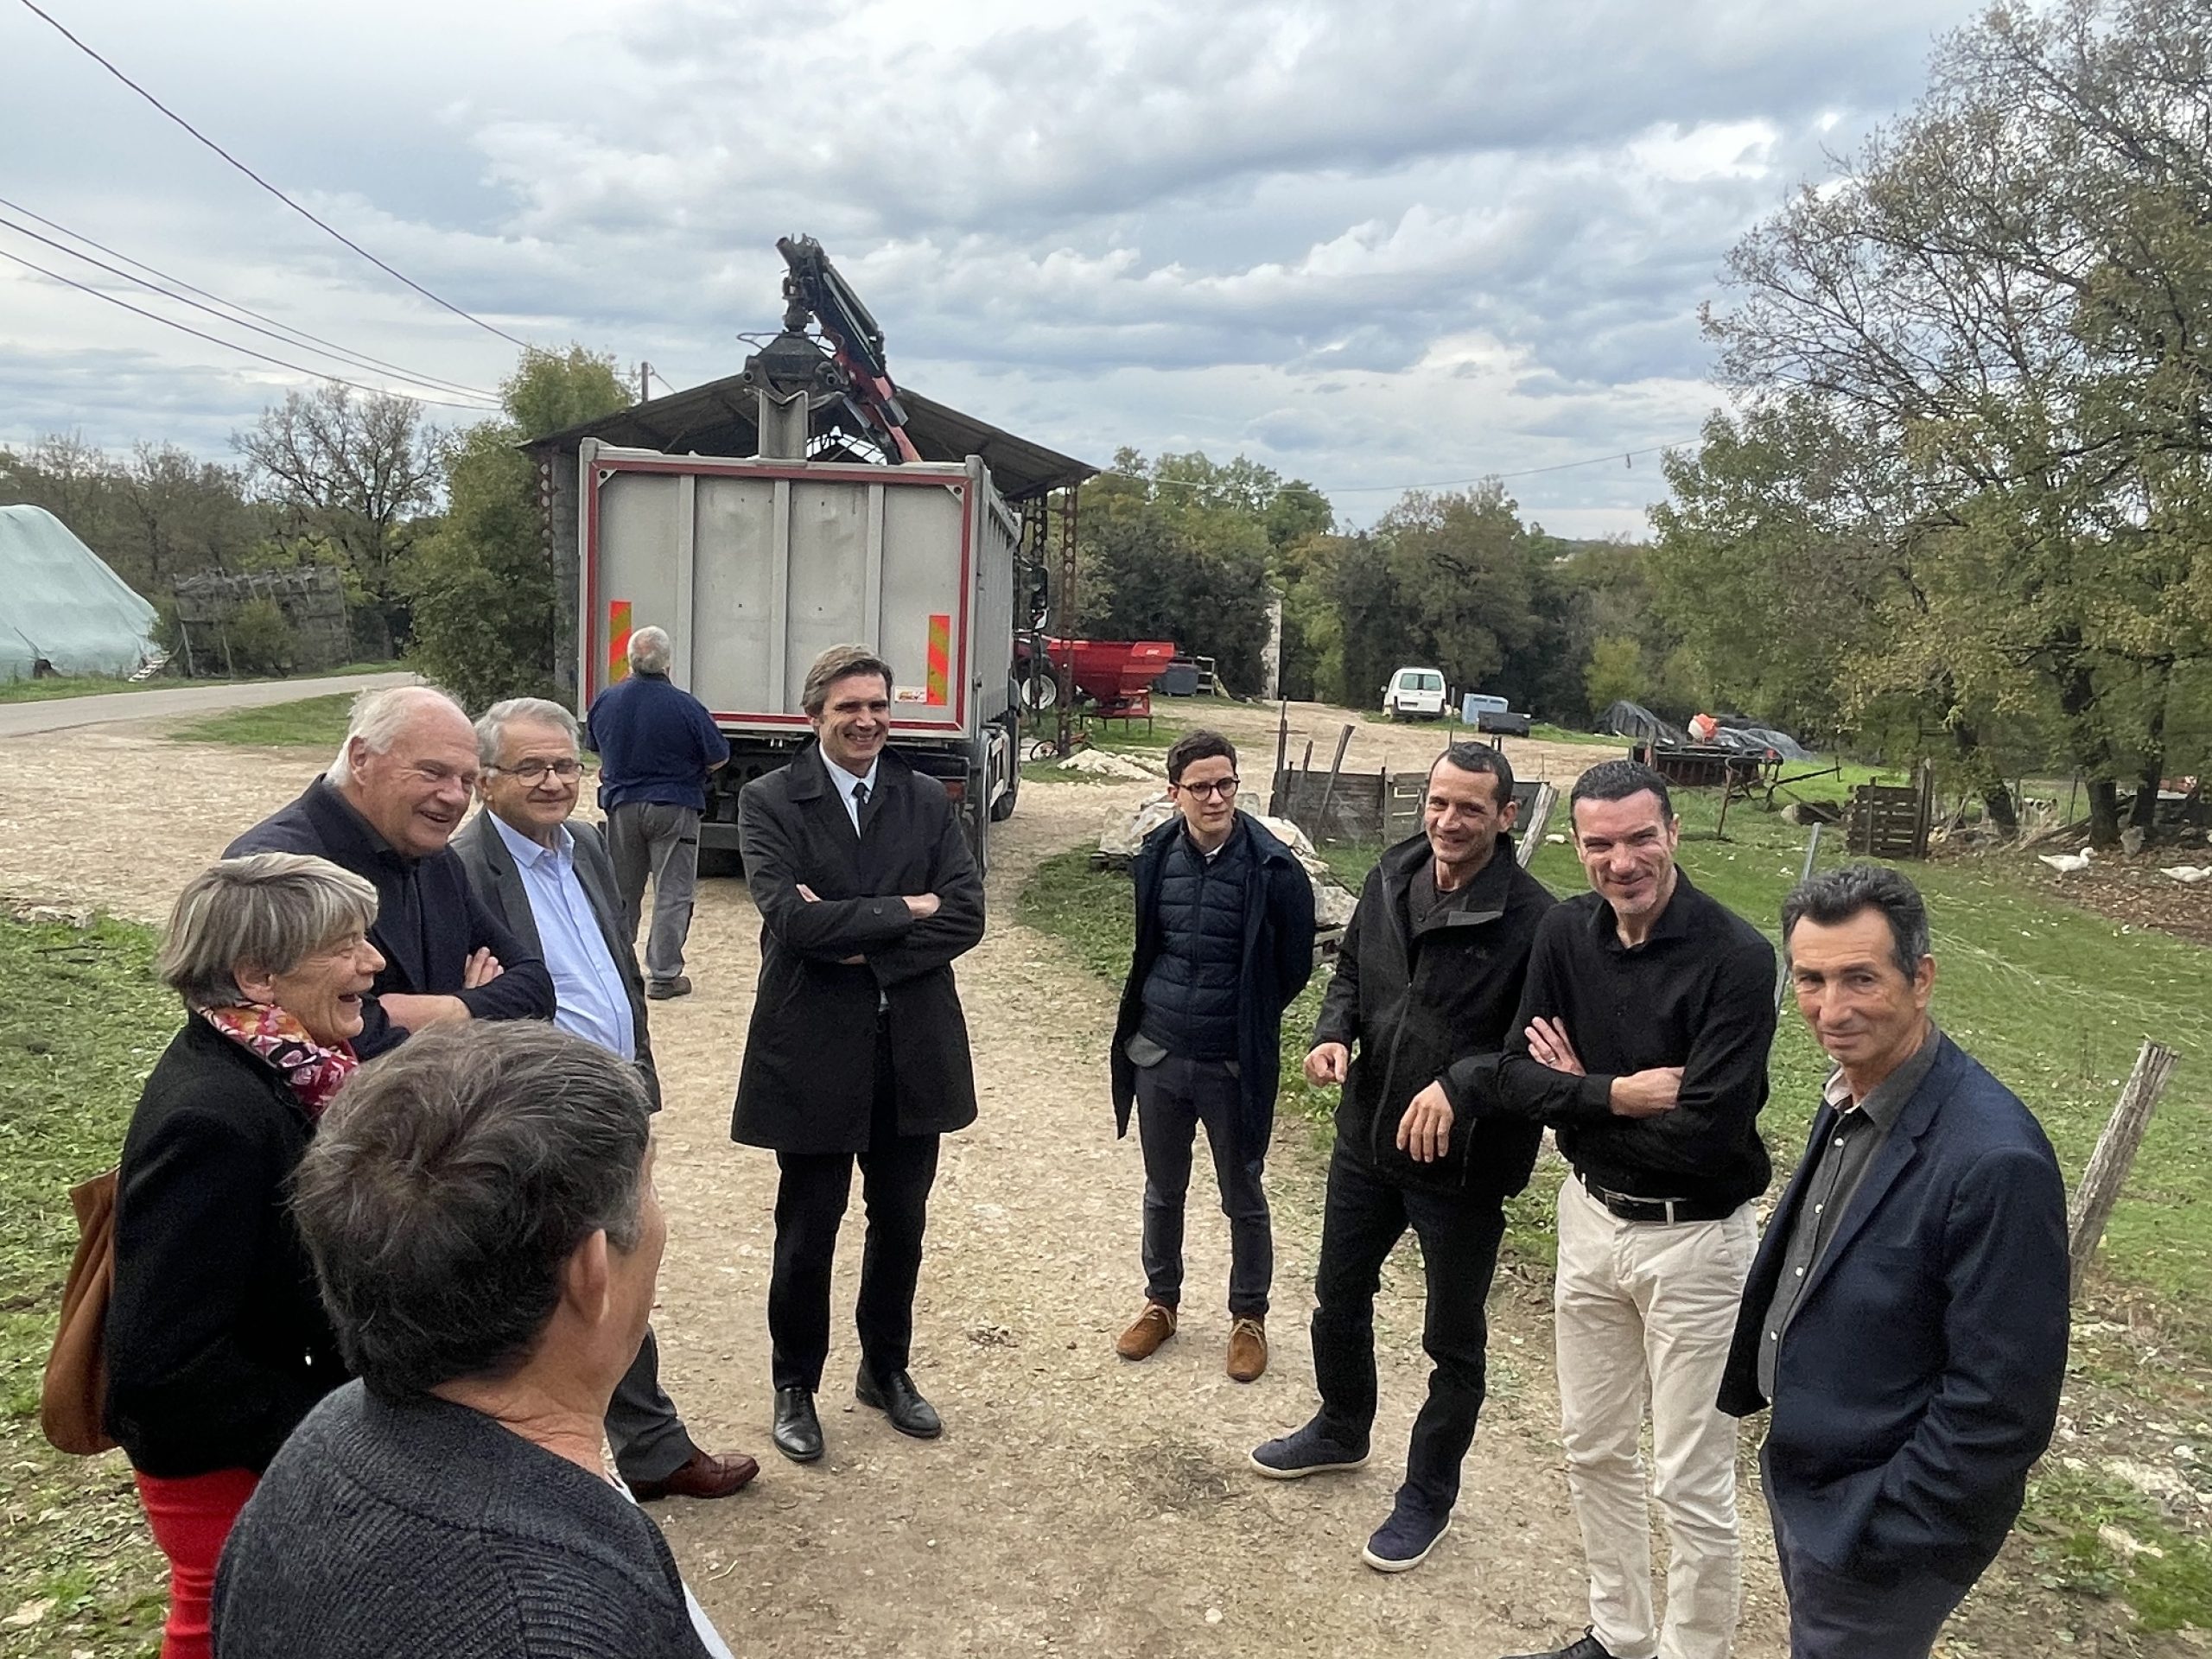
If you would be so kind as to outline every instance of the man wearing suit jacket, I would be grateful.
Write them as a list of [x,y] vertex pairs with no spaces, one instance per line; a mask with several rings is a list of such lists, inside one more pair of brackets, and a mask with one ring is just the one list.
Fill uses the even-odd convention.
[[[476,724],[483,810],[454,837],[454,849],[467,869],[473,891],[547,965],[556,989],[555,1024],[637,1065],[657,1111],[662,1094],[652,1057],[641,979],[622,912],[613,863],[597,826],[571,818],[581,789],[577,722],[567,709],[547,700],[520,697],[494,704]],[[750,1456],[716,1458],[695,1446],[658,1382],[657,1343],[649,1327],[635,1360],[613,1392],[605,1424],[620,1474],[640,1502],[675,1496],[714,1499],[736,1492],[759,1473]]]
[[297,798],[233,840],[225,856],[278,850],[321,856],[368,880],[377,890],[379,908],[368,938],[386,960],[364,1006],[364,1028],[353,1047],[364,1060],[397,1046],[414,1030],[479,1019],[546,1018],[555,1011],[552,983],[541,959],[521,946],[471,893],[467,876],[448,843],[467,811],[480,769],[474,734],[466,714],[445,692],[412,684],[365,692],[354,701],[346,737],[331,766]]
[[863,1172],[868,1232],[855,1316],[861,1354],[855,1395],[908,1436],[936,1438],[943,1424],[908,1375],[912,1306],[941,1135],[969,1124],[976,1114],[971,1055],[951,964],[982,937],[983,890],[944,787],[887,750],[893,671],[865,646],[839,645],[810,665],[801,699],[819,740],[785,766],[747,784],[740,798],[741,836],[749,889],[762,918],[761,967],[733,1118],[733,1139],[776,1152],[780,1172],[769,1305],[777,1448],[797,1462],[820,1459],[824,1446],[815,1403],[829,1350],[833,1252],[856,1157]]
[[2021,1506],[2027,1473],[2053,1433],[2066,1361],[2069,1283],[2065,1193],[2050,1145],[2024,1103],[1934,1026],[1927,1013],[1936,975],[1923,901],[1897,871],[1852,865],[1809,878],[1784,903],[1782,927],[1800,1011],[1835,1065],[1798,1170],[1777,1208],[1751,1271],[1719,1404],[1739,1417],[1773,1404],[1762,1468],[1790,1612],[1792,1659],[1925,1659],[1942,1624],[1995,1555]]

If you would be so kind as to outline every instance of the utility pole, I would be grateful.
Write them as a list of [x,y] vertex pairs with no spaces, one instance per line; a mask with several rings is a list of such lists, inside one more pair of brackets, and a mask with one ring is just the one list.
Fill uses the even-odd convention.
[[651,400],[650,379],[652,372],[652,366],[649,363],[641,360],[639,365],[639,400],[641,404]]

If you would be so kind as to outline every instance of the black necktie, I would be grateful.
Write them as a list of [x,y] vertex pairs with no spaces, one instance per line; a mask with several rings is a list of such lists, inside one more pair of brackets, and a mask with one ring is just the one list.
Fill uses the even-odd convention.
[[865,807],[868,798],[868,786],[863,779],[854,784],[851,796],[855,804],[856,817]]

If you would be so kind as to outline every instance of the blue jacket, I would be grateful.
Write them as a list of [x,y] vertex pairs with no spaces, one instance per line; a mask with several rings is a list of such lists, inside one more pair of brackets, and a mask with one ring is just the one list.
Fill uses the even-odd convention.
[[702,702],[662,676],[634,674],[600,692],[587,715],[588,745],[602,758],[598,801],[602,811],[631,803],[653,803],[704,810],[706,776],[728,760],[730,747]]
[[[1934,1065],[1880,1147],[1809,1279],[1776,1356],[1776,1398],[1765,1452],[1768,1494],[1796,1541],[1832,1570],[1878,1584],[1915,1570],[1970,1583],[1993,1558],[2023,1502],[2026,1474],[2052,1438],[2065,1366],[2069,1276],[2064,1186],[2050,1143],[2025,1105],[1946,1036]],[[1758,1351],[1812,1160],[1808,1153],[1780,1201],[1753,1262],[1718,1404],[1739,1417],[1767,1405],[1758,1391]],[[1823,1105],[1808,1145],[1821,1145],[1838,1116]]]
[[[1239,814],[1239,828],[1249,837],[1243,925],[1242,995],[1238,1013],[1238,1062],[1243,1086],[1239,1131],[1248,1154],[1263,1151],[1270,1134],[1280,1076],[1281,1014],[1311,977],[1315,909],[1310,877],[1291,849],[1249,815]],[[1131,970],[1123,990],[1109,1065],[1118,1134],[1126,1135],[1135,1100],[1136,1069],[1125,1047],[1142,1023],[1144,984],[1163,946],[1160,899],[1166,848],[1185,829],[1179,815],[1148,834],[1134,862],[1135,938]]]

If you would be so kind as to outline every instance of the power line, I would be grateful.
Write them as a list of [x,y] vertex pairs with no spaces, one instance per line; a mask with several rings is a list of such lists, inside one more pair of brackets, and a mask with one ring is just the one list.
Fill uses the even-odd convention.
[[[206,293],[176,279],[168,278],[190,293],[180,292],[84,253],[0,214],[0,226],[114,276],[202,312],[232,326],[241,327],[285,345],[298,346],[357,368],[382,369],[416,385],[455,392],[492,405],[497,403],[496,394],[437,378],[417,375],[395,365],[358,353],[277,322],[270,327],[246,319],[261,315],[208,294],[212,305],[189,296],[191,293]],[[36,214],[29,215],[41,223],[53,224]],[[98,246],[91,238],[78,237],[79,240]],[[231,311],[245,313],[244,316],[230,315]],[[14,206],[1,198],[0,205]],[[117,254],[120,260],[129,257]]]
[[[49,270],[16,254],[0,248],[0,258],[5,258],[55,283],[71,288],[198,339],[307,377],[378,396],[389,395],[386,389],[363,385],[290,362],[205,332],[140,307],[100,289]],[[413,400],[442,407],[481,410],[486,405],[421,397]]]
[[32,0],[21,0],[24,6],[172,122],[287,207],[365,260],[436,305],[518,347],[529,349],[529,343],[448,301],[394,268],[296,201],[200,130]]

